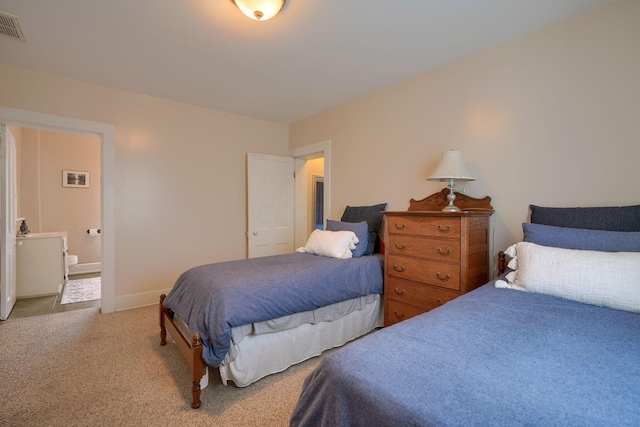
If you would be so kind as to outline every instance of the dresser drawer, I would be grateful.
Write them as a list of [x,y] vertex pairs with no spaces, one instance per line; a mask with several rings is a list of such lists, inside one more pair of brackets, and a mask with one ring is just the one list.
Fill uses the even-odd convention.
[[460,288],[460,264],[452,264],[399,256],[389,254],[387,257],[387,263],[386,267],[388,276],[419,282],[458,291]]
[[493,211],[489,197],[477,199],[466,196],[460,198],[460,202],[466,204],[467,211],[451,212],[442,212],[443,203],[447,203],[445,191],[432,195],[422,200],[411,200],[409,211],[383,211],[386,220],[385,235],[385,268],[384,303],[385,325],[391,325],[438,307],[477,287],[486,282],[488,278],[490,250],[490,217]]
[[385,294],[387,298],[421,307],[426,310],[430,310],[456,298],[460,293],[444,289],[435,288],[408,281],[393,278],[389,278],[385,284]]
[[423,309],[413,306],[409,305],[393,300],[386,300],[385,311],[385,326],[388,326],[416,316],[426,312],[428,309]]
[[389,217],[387,225],[389,234],[395,234],[416,235],[436,237],[446,237],[454,239],[459,239],[461,235],[461,221],[459,217],[447,217],[411,216],[398,216],[396,217]]
[[442,261],[458,263],[461,261],[461,244],[459,240],[449,240],[400,235],[389,235],[389,241],[385,247],[389,254],[403,255],[424,258],[437,261]]

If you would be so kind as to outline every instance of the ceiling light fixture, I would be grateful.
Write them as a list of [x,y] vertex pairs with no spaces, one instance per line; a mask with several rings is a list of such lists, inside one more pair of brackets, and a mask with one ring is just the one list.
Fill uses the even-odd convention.
[[244,14],[250,18],[255,20],[264,21],[272,18],[280,12],[286,3],[286,0],[231,0],[240,10]]

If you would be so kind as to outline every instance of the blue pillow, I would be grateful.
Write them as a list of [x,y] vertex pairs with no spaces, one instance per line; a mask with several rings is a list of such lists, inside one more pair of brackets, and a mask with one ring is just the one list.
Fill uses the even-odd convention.
[[597,230],[618,231],[631,231],[635,232],[640,231],[640,205],[616,207],[559,208],[541,207],[530,204],[531,214],[531,223],[543,224],[552,226],[572,228]]
[[382,221],[382,216],[381,211],[385,211],[387,204],[385,203],[369,206],[361,206],[357,207],[347,206],[341,218],[341,221],[355,223],[366,221],[368,225],[369,236],[368,237],[368,246],[365,254],[370,255],[374,253],[378,230]]
[[559,227],[537,224],[523,223],[524,241],[544,246],[569,249],[587,250],[609,252],[640,252],[640,232],[627,232],[595,230]]
[[368,247],[368,240],[369,234],[367,222],[363,221],[358,223],[343,222],[331,220],[327,220],[327,230],[332,231],[350,231],[354,232],[359,241],[352,255],[355,258],[359,257],[365,254]]

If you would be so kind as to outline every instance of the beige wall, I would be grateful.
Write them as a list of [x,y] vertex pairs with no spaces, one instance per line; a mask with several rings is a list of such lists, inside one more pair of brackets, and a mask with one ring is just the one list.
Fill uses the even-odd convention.
[[[22,211],[20,216],[25,217],[32,232],[48,232],[67,231],[69,253],[77,255],[80,263],[100,262],[101,258],[100,236],[96,237],[89,236],[86,231],[91,228],[100,228],[101,220],[101,175],[100,138],[32,129],[24,128],[19,129],[21,136],[21,151],[18,158],[20,166],[18,176],[18,198]],[[83,171],[89,173],[89,188],[71,188],[62,186],[62,170]]]
[[183,270],[199,264],[246,257],[246,152],[286,155],[288,150],[288,131],[287,126],[98,86],[7,66],[0,65],[0,105],[8,107],[116,125],[115,182],[115,205],[116,299],[135,294],[143,295],[139,300],[157,301],[157,291],[169,289]]
[[443,188],[444,184],[425,181],[435,168],[444,150],[461,149],[470,171],[477,181],[465,185],[469,195],[478,197],[489,195],[493,198],[494,253],[522,238],[521,223],[528,220],[528,205],[581,206],[640,204],[638,192],[640,145],[640,0],[619,0],[523,38],[454,63],[294,124],[290,128],[290,148],[328,139],[332,141],[332,218],[338,218],[346,205],[389,203],[389,210],[406,210],[410,198],[420,199]]
[[495,252],[521,237],[520,223],[528,218],[528,203],[559,206],[639,203],[636,187],[640,177],[637,161],[640,156],[640,48],[640,1],[620,0],[513,42],[460,61],[288,126],[168,101],[0,65],[0,105],[8,107],[116,125],[115,192],[116,298],[139,294],[155,297],[157,290],[170,288],[180,273],[193,265],[245,257],[246,253],[246,152],[286,155],[289,149],[332,140],[332,211],[326,217],[339,218],[345,206],[388,202],[391,210],[406,210],[409,198],[421,198],[441,189],[443,185],[425,181],[446,149],[461,149],[476,181],[465,186],[471,196],[492,195],[494,208]]

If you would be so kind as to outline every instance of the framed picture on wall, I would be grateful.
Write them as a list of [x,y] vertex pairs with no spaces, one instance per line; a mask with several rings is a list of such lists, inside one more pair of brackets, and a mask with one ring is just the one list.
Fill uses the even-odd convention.
[[74,171],[62,170],[62,187],[86,188],[90,188],[90,176],[89,172],[79,171]]

